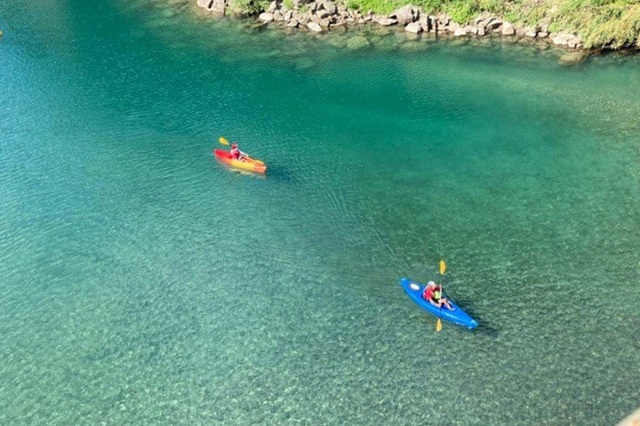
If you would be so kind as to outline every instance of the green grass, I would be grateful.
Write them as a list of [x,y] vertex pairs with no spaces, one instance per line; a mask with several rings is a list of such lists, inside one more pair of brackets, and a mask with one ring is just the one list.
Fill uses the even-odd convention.
[[615,49],[628,46],[635,41],[637,44],[640,33],[640,3],[630,4],[626,1],[606,0],[586,0],[581,2],[577,0],[573,0],[564,5],[552,18],[558,27],[578,33],[582,38],[585,47],[592,48],[607,45]]
[[285,7],[289,10],[293,10],[294,8],[294,4],[293,0],[282,0],[282,5]]
[[636,0],[524,0],[518,4],[513,3],[509,12],[511,21],[516,24],[525,25],[536,25],[545,20],[550,23],[549,29],[553,32],[562,31],[570,32],[580,35],[585,48],[600,48],[604,46],[615,49],[626,47],[637,41],[640,36],[640,1]]

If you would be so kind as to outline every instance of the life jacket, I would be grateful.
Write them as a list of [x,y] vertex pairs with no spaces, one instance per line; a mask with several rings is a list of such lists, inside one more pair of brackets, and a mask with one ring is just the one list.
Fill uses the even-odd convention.
[[424,299],[430,301],[428,300],[433,300],[435,299],[434,294],[436,287],[428,286],[427,286],[424,291],[423,296]]

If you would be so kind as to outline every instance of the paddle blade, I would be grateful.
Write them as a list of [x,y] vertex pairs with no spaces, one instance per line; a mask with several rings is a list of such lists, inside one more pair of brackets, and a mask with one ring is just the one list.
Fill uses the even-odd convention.
[[224,137],[220,137],[219,140],[220,143],[224,145],[229,145],[229,143]]
[[446,264],[442,259],[439,264],[440,274],[443,275],[445,274],[446,268]]
[[436,332],[438,332],[442,330],[442,323],[440,319],[438,317],[436,325]]

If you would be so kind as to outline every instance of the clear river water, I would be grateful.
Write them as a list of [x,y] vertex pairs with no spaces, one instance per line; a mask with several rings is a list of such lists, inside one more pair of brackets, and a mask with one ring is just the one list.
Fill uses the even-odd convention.
[[[401,32],[368,29],[369,46],[350,34],[286,34],[277,30],[258,31],[244,22],[199,15],[194,1],[108,0],[100,2],[3,0],[0,4],[0,278],[0,425],[239,425],[262,424],[353,425],[613,425],[640,405],[640,56],[602,55],[572,67],[558,64],[562,51],[495,41],[410,40]],[[481,324],[474,332],[447,323],[436,333],[434,317],[420,310],[402,291],[398,278],[437,279],[440,259],[447,261],[446,291]],[[267,162],[265,178],[233,172],[219,164],[210,153],[220,136],[239,142],[241,149]]]

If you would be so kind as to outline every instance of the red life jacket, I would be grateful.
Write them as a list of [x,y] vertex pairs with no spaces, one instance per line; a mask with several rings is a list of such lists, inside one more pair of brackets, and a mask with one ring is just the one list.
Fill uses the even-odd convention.
[[424,291],[423,294],[423,298],[428,301],[433,300],[434,300],[434,294],[437,288],[438,287],[432,286],[427,286]]
[[425,287],[425,289],[423,293],[423,298],[428,301],[432,301],[437,302],[442,298],[442,289],[440,286],[436,285],[437,286],[429,286]]

